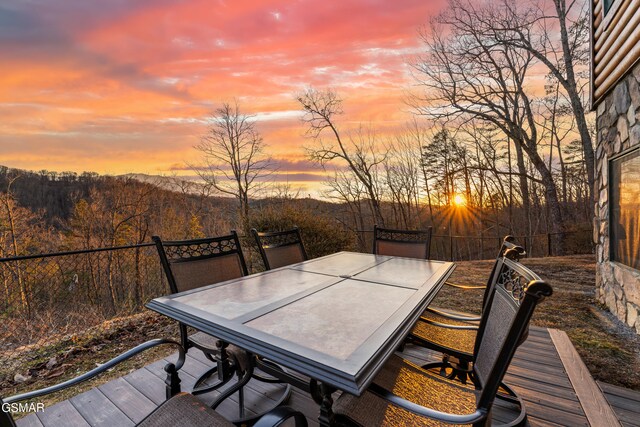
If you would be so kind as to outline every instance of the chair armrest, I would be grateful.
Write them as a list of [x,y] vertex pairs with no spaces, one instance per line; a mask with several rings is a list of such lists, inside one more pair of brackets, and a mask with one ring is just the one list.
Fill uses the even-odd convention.
[[421,416],[451,424],[473,424],[486,418],[488,412],[484,409],[477,409],[474,413],[465,415],[455,414],[443,412],[422,406],[401,397],[374,383],[369,386],[368,390],[383,399],[394,405]]
[[4,403],[8,403],[17,402],[42,396],[68,388],[90,379],[110,369],[120,363],[131,358],[144,351],[157,346],[165,344],[178,346],[179,356],[175,364],[170,363],[165,366],[165,370],[168,374],[177,371],[183,366],[185,359],[185,352],[181,344],[175,341],[166,339],[154,339],[139,345],[95,368],[77,377],[68,380],[59,384],[33,391],[9,397],[4,399]]
[[287,420],[292,417],[294,418],[294,423],[295,427],[307,427],[307,421],[305,416],[301,412],[297,411],[290,407],[286,406],[279,406],[261,417],[254,425],[254,427],[276,427],[282,425]]
[[478,330],[478,326],[474,325],[454,325],[437,322],[430,319],[424,317],[420,317],[419,320],[420,321],[439,327],[450,329],[467,330]]
[[479,289],[484,289],[487,287],[484,285],[463,285],[450,282],[446,281],[445,284],[446,285],[460,289],[468,290]]
[[458,315],[450,313],[433,308],[427,307],[425,310],[431,312],[440,316],[445,317],[452,320],[464,321],[475,322],[479,322],[482,318],[479,316],[473,316],[475,317],[468,316]]

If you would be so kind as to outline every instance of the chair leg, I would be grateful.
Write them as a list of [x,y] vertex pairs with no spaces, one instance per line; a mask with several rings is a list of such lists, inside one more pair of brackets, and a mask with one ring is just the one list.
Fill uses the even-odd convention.
[[[457,375],[454,369],[449,363],[443,362],[433,362],[425,364],[420,367],[425,370],[438,370],[439,375],[448,379],[453,379]],[[452,370],[449,372],[446,370]]]
[[[512,421],[506,424],[500,425],[500,427],[511,427],[524,425],[526,423],[527,417],[525,405],[521,398],[517,394],[512,388],[502,382],[501,382],[499,391],[496,395],[496,398],[510,403],[515,405],[519,407],[520,411],[517,417]],[[500,390],[504,390],[506,393],[501,393]]]
[[446,371],[447,367],[451,366],[449,361],[449,355],[447,354],[443,354],[442,361],[442,365],[440,368],[440,375],[449,379],[453,379],[453,374],[455,373],[452,367],[451,367],[452,371],[451,377]]
[[[439,369],[439,374],[448,379],[453,379],[457,378],[461,383],[466,384],[467,380],[473,381],[472,372],[469,361],[452,358],[450,355],[444,354],[441,362],[435,362],[424,364],[421,368],[426,370]],[[451,372],[446,372],[449,368]]]
[[[251,355],[246,368],[243,372],[236,361],[232,364],[237,375],[237,381],[223,391],[214,401],[211,405],[211,409],[216,409],[223,401],[238,392],[238,411],[239,417],[235,420],[230,421],[237,426],[252,425],[264,414],[259,414],[251,416],[246,414],[244,388],[252,379],[261,380],[261,376],[255,374],[256,362],[255,356]],[[283,388],[283,392],[278,400],[272,403],[272,407],[277,407],[286,402],[289,398],[291,394],[291,385],[287,383]],[[261,360],[259,365],[267,365],[268,368],[285,372],[280,366],[272,362],[265,363]],[[285,382],[275,378],[264,378],[265,382],[274,382],[283,383]]]
[[250,380],[252,376],[253,372],[253,367],[249,366],[244,372],[238,372],[238,380],[235,384],[224,391],[220,394],[212,404],[211,408],[215,410],[222,402],[237,391],[242,389]]
[[[228,383],[233,377],[236,369],[236,365],[231,358],[229,358],[226,352],[226,343],[219,346],[220,350],[214,355],[204,351],[204,355],[210,360],[216,364],[197,379],[193,387],[192,394],[196,395],[206,393],[217,389]],[[202,386],[203,383],[209,379],[217,373],[218,382],[209,386]]]
[[471,379],[471,375],[472,371],[470,367],[470,363],[465,361],[459,361],[461,362],[451,364],[454,368],[455,376],[461,383],[466,384],[467,380]]
[[196,389],[211,376],[217,373],[218,367],[214,366],[199,377],[194,384],[193,388]]
[[226,376],[226,380],[218,381],[216,384],[208,386],[201,386],[204,382],[211,378],[218,370],[218,366],[214,366],[203,374],[200,378],[198,378],[193,387],[192,394],[196,395],[206,393],[217,389],[225,385],[231,380],[232,376]]
[[[507,385],[503,382],[501,382],[496,398],[515,404],[521,404],[522,402],[521,398],[517,394],[511,387]],[[506,392],[507,393],[503,393],[503,391]]]
[[[259,374],[254,371],[253,378],[259,381],[266,383],[285,383],[285,381],[277,377],[277,374],[273,376],[264,376]],[[266,368],[264,369],[268,368],[272,371],[283,372],[281,373],[286,373],[283,368],[279,365],[273,362],[264,359],[260,359],[258,363]],[[260,368],[260,366],[257,367]]]
[[239,418],[242,419],[245,417],[244,393],[244,387],[241,387],[238,391],[238,400],[239,414]]

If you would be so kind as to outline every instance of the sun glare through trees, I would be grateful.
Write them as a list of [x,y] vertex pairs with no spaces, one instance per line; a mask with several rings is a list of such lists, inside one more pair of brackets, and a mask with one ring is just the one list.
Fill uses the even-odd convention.
[[456,194],[453,199],[453,204],[459,207],[461,207],[466,206],[467,202],[466,198],[464,195],[460,194]]

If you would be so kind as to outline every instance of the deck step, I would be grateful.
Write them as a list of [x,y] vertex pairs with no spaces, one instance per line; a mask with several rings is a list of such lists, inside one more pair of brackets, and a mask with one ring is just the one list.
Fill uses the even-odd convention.
[[554,329],[549,329],[549,334],[553,343],[555,346],[561,361],[588,420],[591,425],[596,426],[618,427],[622,425],[616,414],[591,375],[565,332]]

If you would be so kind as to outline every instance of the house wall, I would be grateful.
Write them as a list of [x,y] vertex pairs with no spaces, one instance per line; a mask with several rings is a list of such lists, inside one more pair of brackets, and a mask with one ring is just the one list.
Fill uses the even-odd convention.
[[603,0],[592,0],[592,14],[591,18],[592,26],[591,40],[592,56],[592,100],[595,106],[615,86],[616,82],[624,76],[625,72],[637,62],[640,57],[640,0],[615,0],[606,15],[603,10]]
[[596,279],[596,298],[622,321],[634,328],[640,335],[640,272],[629,267],[610,261],[609,232],[609,208],[608,167],[610,158],[632,147],[640,146],[640,64],[637,64],[597,105],[596,180],[596,205],[594,235],[596,243],[597,270]]

